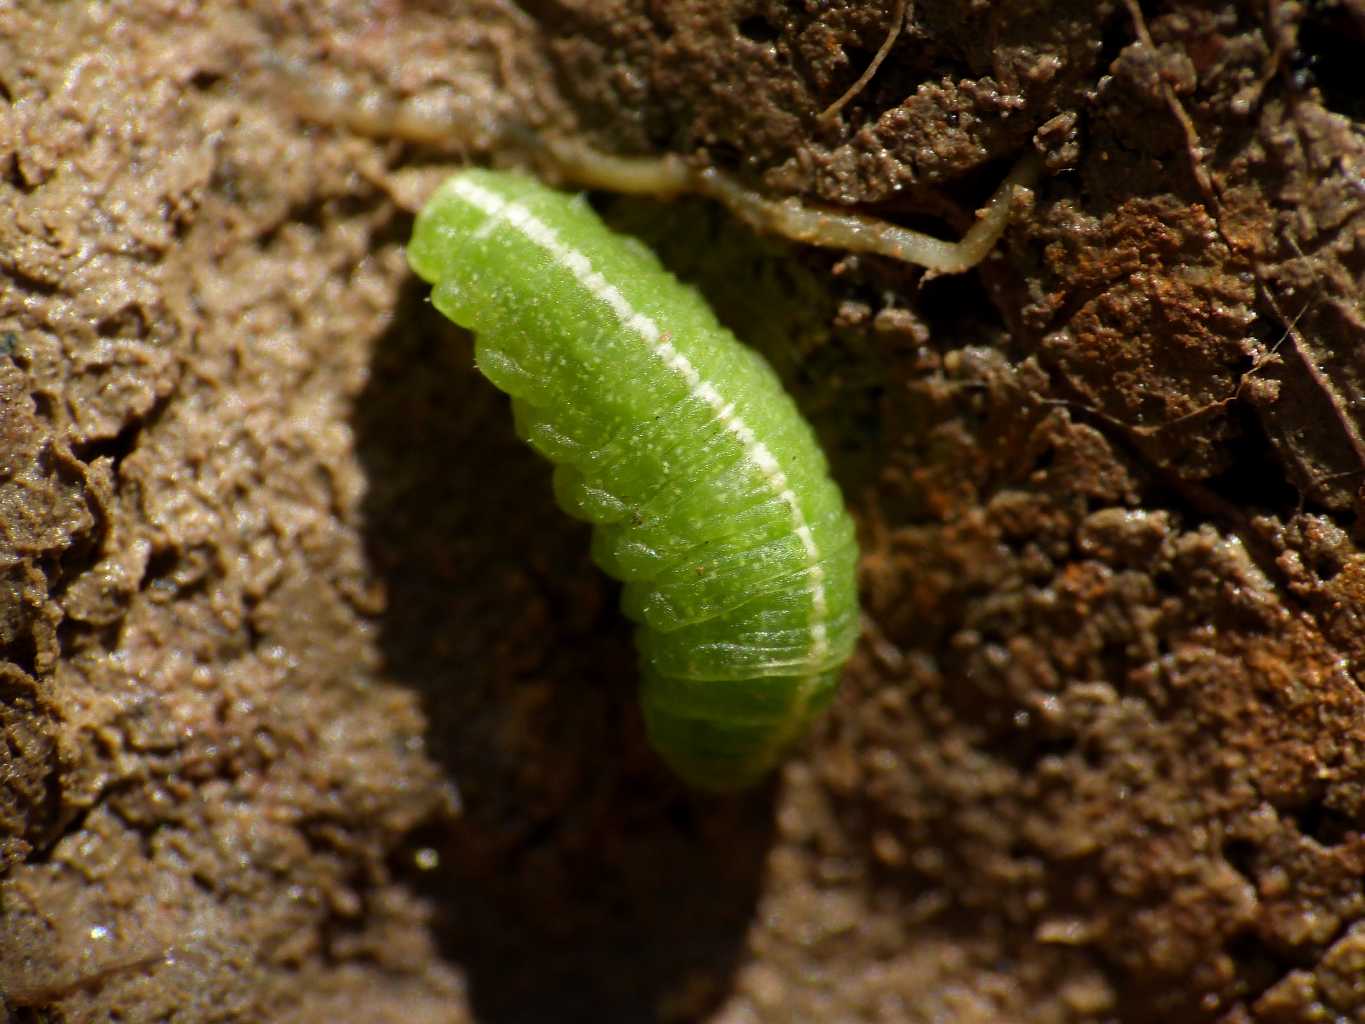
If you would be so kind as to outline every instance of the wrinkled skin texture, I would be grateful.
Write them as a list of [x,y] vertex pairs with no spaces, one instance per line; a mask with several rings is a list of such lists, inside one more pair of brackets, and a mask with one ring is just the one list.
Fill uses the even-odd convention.
[[[888,4],[640,0],[418,3],[41,3],[0,8],[0,937],[0,1014],[15,1020],[755,1020],[1296,1022],[1360,1017],[1365,957],[1365,561],[1362,557],[1365,194],[1357,54],[1365,34],[1360,4],[918,1],[881,71],[835,118],[820,119],[885,38]],[[912,268],[758,239],[705,202],[596,199],[609,222],[644,239],[774,365],[815,427],[860,528],[865,632],[831,712],[769,787],[724,801],[688,793],[650,756],[634,701],[634,658],[614,587],[589,564],[586,534],[555,511],[545,467],[513,437],[504,402],[473,370],[471,341],[427,310],[401,256],[414,207],[461,160],[537,166],[536,134],[550,131],[617,153],[679,152],[766,193],[841,204],[954,237],[1024,147],[1040,145],[1049,170],[992,258],[965,276],[925,281]]]

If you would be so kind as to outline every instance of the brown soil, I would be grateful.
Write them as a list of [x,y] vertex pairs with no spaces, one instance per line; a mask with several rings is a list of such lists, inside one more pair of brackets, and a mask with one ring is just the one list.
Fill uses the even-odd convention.
[[[744,0],[341,0],[21,2],[0,9],[0,1021],[540,1021],[1229,1022],[1365,1021],[1365,100],[1359,87],[1365,16],[1361,1],[916,0],[888,61],[837,117],[819,116],[865,68],[889,29],[889,3]],[[470,340],[432,314],[401,253],[421,191],[459,162],[534,163],[536,134],[575,138],[614,153],[676,153],[729,170],[761,193],[832,202],[952,236],[1022,151],[1041,148],[1049,170],[992,259],[956,279],[754,236],[707,202],[596,198],[610,220],[646,239],[778,368],[817,427],[861,528],[867,626],[836,707],[771,785],[725,800],[688,793],[649,754],[634,702],[634,657],[613,584],[591,568],[585,531],[553,508],[546,466],[514,439],[504,399],[473,372]]]

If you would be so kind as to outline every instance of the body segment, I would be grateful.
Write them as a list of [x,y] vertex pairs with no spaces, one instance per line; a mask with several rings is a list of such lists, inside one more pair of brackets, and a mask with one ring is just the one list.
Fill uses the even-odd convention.
[[450,318],[475,332],[477,365],[494,384],[511,395],[519,434],[556,464],[555,491],[564,510],[594,524],[593,558],[624,584],[623,609],[637,624],[644,714],[654,747],[687,780],[713,789],[741,785],[759,777],[829,699],[857,636],[854,530],[815,439],[768,364],[722,328],[697,294],[671,277],[643,245],[611,234],[585,203],[517,175],[468,170],[447,181],[419,216],[408,256],[415,270],[434,285],[433,303]]

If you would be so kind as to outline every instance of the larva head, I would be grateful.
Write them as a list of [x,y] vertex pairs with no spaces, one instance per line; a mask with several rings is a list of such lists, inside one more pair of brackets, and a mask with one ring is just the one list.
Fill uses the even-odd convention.
[[437,309],[457,324],[472,330],[482,330],[493,306],[492,284],[479,271],[483,261],[477,256],[481,238],[490,230],[491,215],[463,196],[461,183],[478,172],[467,171],[448,179],[419,213],[406,251],[409,264],[418,275],[433,285],[432,300]]

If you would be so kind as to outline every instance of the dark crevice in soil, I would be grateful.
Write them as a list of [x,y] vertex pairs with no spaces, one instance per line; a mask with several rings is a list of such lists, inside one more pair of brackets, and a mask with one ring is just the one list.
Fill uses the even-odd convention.
[[741,18],[736,27],[737,32],[744,38],[757,43],[765,44],[774,42],[781,37],[781,29],[762,14],[753,14]]
[[1290,56],[1286,71],[1294,87],[1302,92],[1317,87],[1327,108],[1355,121],[1365,120],[1365,91],[1361,86],[1361,54],[1365,52],[1365,8],[1355,1],[1311,0],[1298,27],[1298,46]]
[[1301,835],[1312,840],[1323,848],[1332,848],[1354,840],[1360,834],[1362,823],[1327,806],[1321,798],[1288,811]]
[[125,458],[133,452],[146,429],[155,425],[170,404],[169,396],[157,400],[144,415],[128,420],[113,436],[73,443],[71,447],[72,454],[88,465],[103,456],[112,459],[115,476]]
[[1257,418],[1250,409],[1237,401],[1227,407],[1227,413],[1235,423],[1233,437],[1223,445],[1230,465],[1221,473],[1189,484],[1213,495],[1248,518],[1260,514],[1272,515],[1282,521],[1310,508],[1303,497],[1287,478],[1282,464]]
[[37,678],[38,643],[34,631],[24,630],[17,635],[14,640],[0,648],[0,654],[30,677]]

